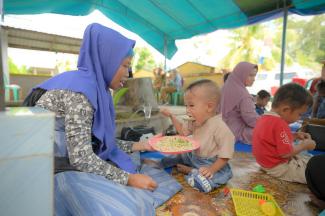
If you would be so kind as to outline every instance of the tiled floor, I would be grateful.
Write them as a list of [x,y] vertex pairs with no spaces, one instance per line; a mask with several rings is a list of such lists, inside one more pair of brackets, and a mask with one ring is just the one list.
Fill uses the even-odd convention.
[[[319,214],[319,210],[310,204],[309,193],[310,193],[306,185],[285,182],[273,178],[266,175],[261,171],[250,153],[236,153],[235,158],[231,161],[234,177],[228,182],[227,187],[232,188],[237,188],[247,190],[251,190],[255,185],[260,184],[264,185],[266,192],[272,195],[285,214],[285,215],[300,216],[310,216]],[[170,215],[177,216],[181,216],[189,215],[193,216],[198,215],[206,216],[215,215],[235,215],[234,206],[231,197],[224,197],[221,192],[223,188],[214,191],[208,194],[204,194],[192,189],[185,183],[181,174],[174,172],[173,175],[181,182],[184,187],[182,191],[177,194],[164,205],[157,209],[157,216],[164,216]]]

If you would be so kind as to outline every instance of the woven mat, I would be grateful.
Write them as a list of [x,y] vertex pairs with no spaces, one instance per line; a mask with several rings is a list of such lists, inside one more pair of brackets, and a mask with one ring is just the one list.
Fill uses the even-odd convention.
[[[310,203],[309,193],[310,193],[306,185],[285,182],[266,175],[261,171],[250,153],[240,153],[236,152],[234,159],[232,159],[230,163],[233,171],[234,177],[225,185],[230,188],[237,188],[247,190],[252,190],[252,188],[258,184],[262,184],[265,188],[267,193],[271,194],[279,205],[285,214],[294,216],[298,215],[309,216],[317,215],[320,211]],[[158,216],[193,216],[198,215],[202,216],[227,215],[236,215],[231,197],[223,195],[224,186],[207,194],[201,193],[188,186],[184,180],[184,176],[180,174],[174,169],[172,174],[183,186],[183,190],[178,193],[163,205],[156,210]]]

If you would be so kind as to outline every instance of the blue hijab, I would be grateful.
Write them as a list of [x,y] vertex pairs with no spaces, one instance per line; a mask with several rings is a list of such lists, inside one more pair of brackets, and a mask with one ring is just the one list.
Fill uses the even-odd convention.
[[135,173],[135,167],[128,155],[117,147],[115,141],[115,113],[112,98],[110,93],[107,89],[124,58],[129,56],[136,42],[129,39],[117,32],[104,26],[95,23],[88,26],[85,31],[78,59],[78,70],[66,72],[60,74],[48,80],[36,87],[49,90],[59,89],[82,93],[87,97],[94,109],[94,116],[92,128],[92,134],[102,142],[97,156],[104,160],[109,160],[113,162],[119,167],[124,170],[131,173]]

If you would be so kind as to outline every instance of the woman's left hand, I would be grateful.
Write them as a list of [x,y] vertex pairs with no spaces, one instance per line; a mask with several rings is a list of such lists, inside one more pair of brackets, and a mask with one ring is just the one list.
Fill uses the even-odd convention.
[[133,152],[136,151],[154,151],[154,150],[150,144],[149,144],[148,140],[144,140],[146,141],[140,141],[133,144],[132,150]]

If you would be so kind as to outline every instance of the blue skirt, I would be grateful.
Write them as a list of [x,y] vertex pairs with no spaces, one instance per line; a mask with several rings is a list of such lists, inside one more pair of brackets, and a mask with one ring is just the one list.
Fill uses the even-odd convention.
[[55,214],[59,216],[74,215],[94,215],[99,216],[103,215],[122,216],[155,216],[155,208],[161,205],[169,199],[181,189],[181,185],[173,178],[163,170],[159,169],[156,169],[146,165],[142,165],[139,172],[150,176],[157,182],[158,186],[156,190],[152,192],[148,190],[144,190],[119,184],[108,180],[104,177],[99,175],[89,173],[70,171],[59,173],[55,175]]

